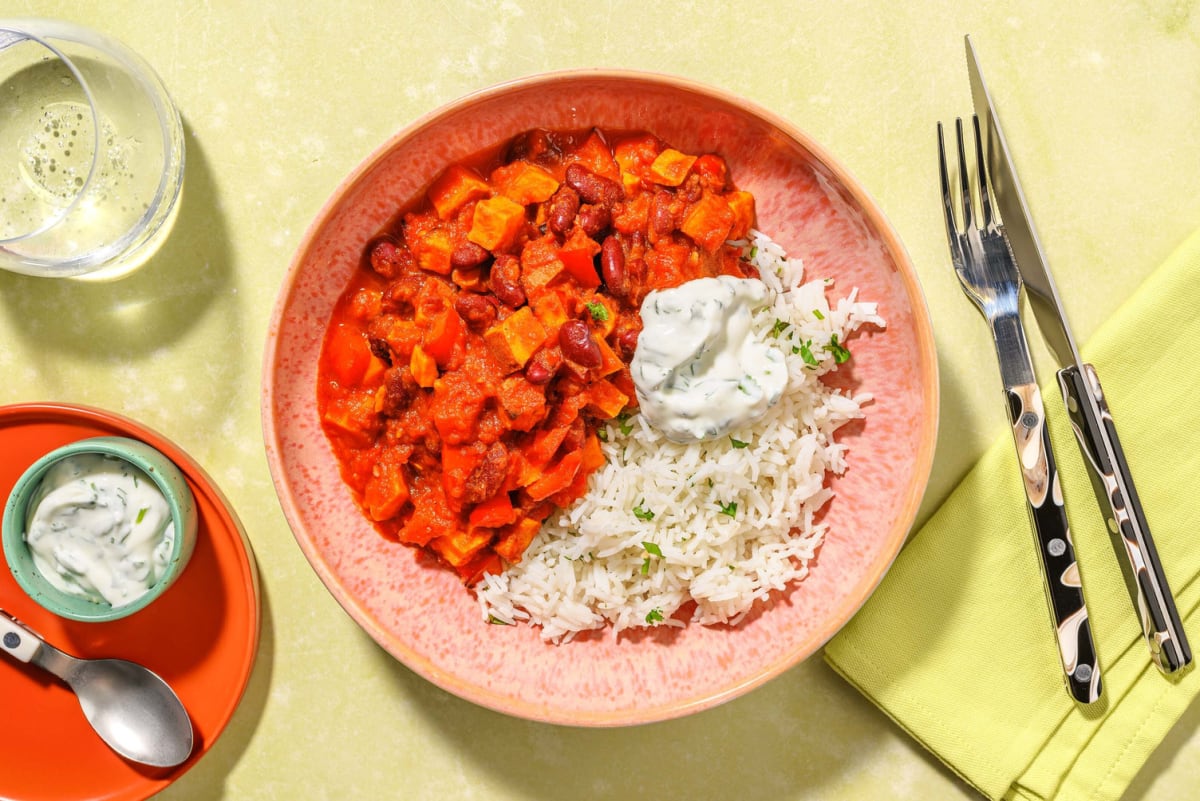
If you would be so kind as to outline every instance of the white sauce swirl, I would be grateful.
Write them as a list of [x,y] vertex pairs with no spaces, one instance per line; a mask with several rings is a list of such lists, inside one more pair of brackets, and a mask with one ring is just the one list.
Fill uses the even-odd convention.
[[671,289],[651,292],[641,306],[643,327],[631,365],[640,411],[647,421],[672,441],[683,443],[714,439],[762,417],[781,397],[788,383],[788,371],[783,352],[751,335],[751,312],[766,301],[767,288],[760,280],[720,276],[693,280]]
[[175,531],[168,502],[151,478],[142,471],[121,459],[101,454],[79,454],[64,459],[49,468],[30,502],[25,537],[38,570],[52,585],[69,594],[116,607],[130,603],[148,591],[164,573],[173,548]]

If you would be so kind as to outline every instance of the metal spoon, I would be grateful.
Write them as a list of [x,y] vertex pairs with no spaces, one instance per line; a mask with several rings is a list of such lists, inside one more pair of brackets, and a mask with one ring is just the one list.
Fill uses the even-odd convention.
[[39,666],[65,681],[76,694],[86,718],[95,731],[115,752],[132,761],[155,767],[174,767],[186,761],[193,749],[193,728],[185,708],[173,690],[157,675],[145,667],[125,660],[111,659],[82,659],[71,656],[50,645],[37,634],[0,609],[0,649],[21,661]]

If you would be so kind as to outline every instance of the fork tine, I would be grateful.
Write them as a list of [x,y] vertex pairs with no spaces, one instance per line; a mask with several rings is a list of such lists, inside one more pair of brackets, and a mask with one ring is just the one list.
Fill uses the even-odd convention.
[[982,215],[982,226],[986,228],[993,223],[993,215],[990,197],[988,171],[986,165],[982,142],[979,119],[977,115],[973,115],[974,140]]
[[956,121],[956,134],[960,184],[961,201],[963,210],[964,228],[969,229],[973,224],[972,201],[967,164],[964,146],[963,124],[960,117]]
[[941,183],[942,200],[947,233],[952,253],[957,254],[959,247],[957,225],[955,219],[950,187],[950,182],[946,160],[943,126],[939,121],[937,125],[939,167]]

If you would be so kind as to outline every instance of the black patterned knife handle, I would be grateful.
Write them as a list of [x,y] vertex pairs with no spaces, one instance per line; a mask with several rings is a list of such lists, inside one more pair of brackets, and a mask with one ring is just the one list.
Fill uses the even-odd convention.
[[1143,633],[1151,652],[1152,659],[1161,671],[1170,674],[1188,665],[1193,657],[1122,449],[1096,372],[1090,363],[1059,370],[1058,377],[1075,434],[1088,469],[1099,506],[1104,515],[1117,559],[1121,566],[1130,596],[1138,612]]
[[1066,684],[1071,695],[1078,701],[1085,704],[1097,701],[1102,690],[1099,666],[1061,490],[1056,463],[1050,441],[1042,396],[1035,382],[1011,387],[1006,390],[1013,433],[1047,599],[1051,613]]

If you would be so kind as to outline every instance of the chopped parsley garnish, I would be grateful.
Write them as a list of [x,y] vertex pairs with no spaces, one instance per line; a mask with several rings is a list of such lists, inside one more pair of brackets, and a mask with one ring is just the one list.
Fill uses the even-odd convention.
[[618,427],[622,435],[628,436],[633,430],[634,426],[629,420],[630,416],[626,413],[622,413],[617,416]]
[[146,514],[149,510],[149,507],[141,507],[138,512],[136,517],[135,524],[140,524],[143,520]]
[[645,617],[645,621],[648,623],[660,622],[664,620],[664,616],[662,610],[654,607]]
[[500,625],[507,626],[511,624],[499,618],[494,615],[489,615],[487,621],[489,624],[496,625]]
[[645,557],[641,565],[640,571],[642,575],[646,575],[649,573],[650,565],[650,561],[649,557]]
[[598,428],[596,434],[597,432],[597,437],[600,441],[604,442],[608,442],[608,432],[607,428]]
[[790,325],[790,323],[781,319],[776,319],[772,328],[769,333],[770,336],[777,337],[787,329]]
[[[634,516],[640,520],[647,521],[653,520],[655,516],[654,512],[645,508],[640,502],[639,504],[632,509]],[[651,550],[648,547],[647,550]]]
[[602,322],[609,320],[609,313],[606,306],[602,303],[598,301],[595,301],[586,303],[586,307],[595,321]]
[[814,308],[812,311],[813,316],[818,320],[825,320],[825,315],[818,309]]
[[807,365],[815,367],[819,365],[819,361],[812,352],[811,347],[811,340],[802,344],[799,348],[799,352],[803,360]]
[[720,513],[728,516],[732,518],[736,516],[737,510],[737,502],[724,503],[718,502],[720,509]]
[[750,443],[741,441],[731,436],[730,440],[732,448],[737,449],[743,449],[748,447]]
[[651,542],[643,542],[642,545],[646,552],[658,557],[662,556],[661,548],[655,543]]
[[851,355],[848,349],[839,344],[837,334],[832,334],[828,349],[831,354],[832,354],[837,364],[842,364],[849,360]]

